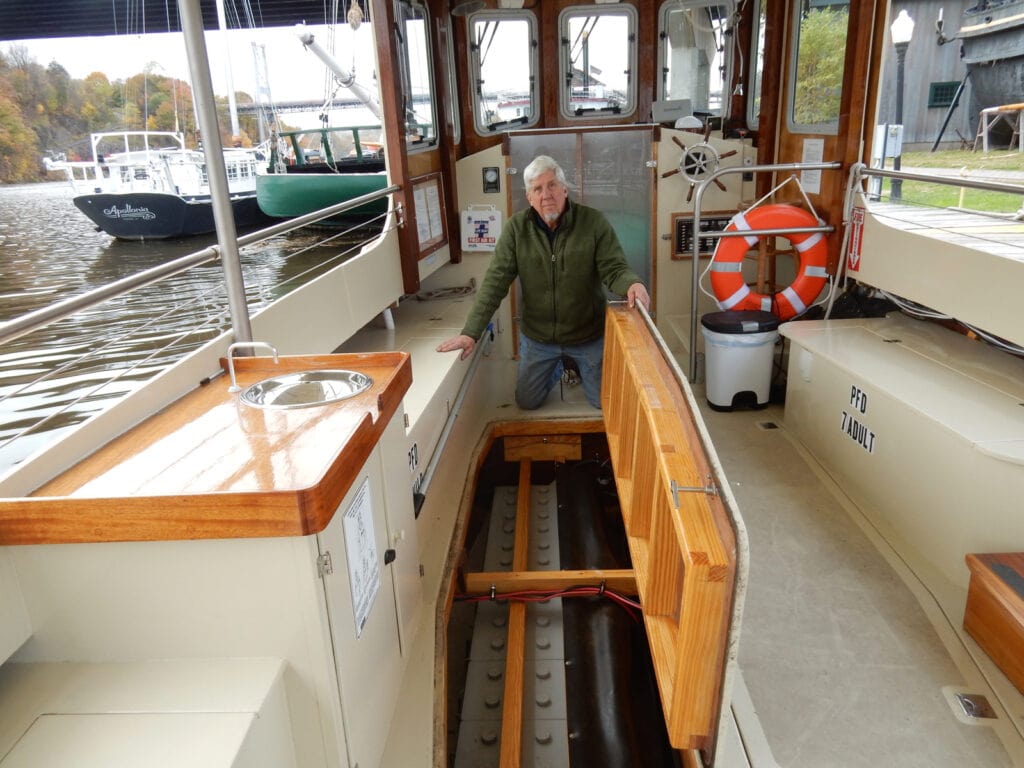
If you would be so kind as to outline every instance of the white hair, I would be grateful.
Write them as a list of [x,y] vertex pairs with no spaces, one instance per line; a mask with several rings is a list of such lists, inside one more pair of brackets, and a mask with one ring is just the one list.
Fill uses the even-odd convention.
[[524,185],[528,191],[535,179],[549,171],[554,171],[556,179],[559,183],[568,188],[568,183],[564,172],[562,168],[552,157],[545,155],[539,155],[531,161],[525,169],[523,173]]

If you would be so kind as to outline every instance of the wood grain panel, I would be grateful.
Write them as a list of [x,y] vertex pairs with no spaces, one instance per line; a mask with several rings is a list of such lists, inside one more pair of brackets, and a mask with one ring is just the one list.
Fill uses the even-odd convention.
[[[526,603],[514,601],[509,605],[509,612],[500,751],[500,768],[519,768],[522,764],[522,723],[523,719]],[[528,459],[520,462],[512,571],[525,571],[528,566],[529,544],[529,534],[531,463]]]
[[967,554],[966,561],[971,573],[964,622],[964,627],[1021,693],[1024,694],[1024,591],[1024,553],[1000,553],[996,554]]
[[532,461],[551,461],[560,462],[581,460],[582,448],[580,434],[572,435],[553,435],[509,436],[504,439],[504,457],[506,462],[516,462],[526,458]]

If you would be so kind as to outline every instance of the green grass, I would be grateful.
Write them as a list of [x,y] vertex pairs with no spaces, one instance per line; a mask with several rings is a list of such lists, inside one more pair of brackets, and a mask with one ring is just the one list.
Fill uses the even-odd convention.
[[[1024,185],[1024,175],[1020,180],[986,177],[986,171],[1018,171],[1024,173],[1024,152],[1002,150],[988,153],[966,151],[908,152],[902,156],[902,169],[926,169],[935,168],[952,169],[976,180],[987,180]],[[970,189],[960,187],[904,181],[902,187],[902,201],[933,207],[959,207],[975,210],[999,213],[1014,213],[1021,209],[1024,199],[1021,195]],[[889,195],[890,182],[886,179],[883,183],[883,195]]]
[[986,170],[995,170],[1024,171],[1024,152],[1010,151],[995,151],[987,153],[966,151],[938,151],[934,153],[924,151],[903,153],[902,164],[907,167],[968,169],[973,172],[982,172]]

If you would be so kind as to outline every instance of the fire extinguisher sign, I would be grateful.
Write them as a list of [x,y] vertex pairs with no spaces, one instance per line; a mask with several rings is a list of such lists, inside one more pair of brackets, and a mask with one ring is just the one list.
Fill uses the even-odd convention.
[[851,233],[847,257],[847,268],[849,272],[859,272],[861,261],[863,229],[864,225],[865,209],[862,207],[854,207],[852,210],[851,221]]

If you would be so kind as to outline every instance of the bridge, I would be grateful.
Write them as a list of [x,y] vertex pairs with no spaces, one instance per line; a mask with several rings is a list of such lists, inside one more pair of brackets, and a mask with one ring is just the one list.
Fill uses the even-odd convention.
[[[272,109],[277,112],[281,113],[314,112],[322,110],[325,106],[325,102],[321,101],[276,101],[273,105],[267,104],[258,104],[254,102],[236,104],[239,115],[250,115],[255,114],[262,110]],[[357,99],[335,99],[328,104],[330,110],[359,108],[365,106]]]

